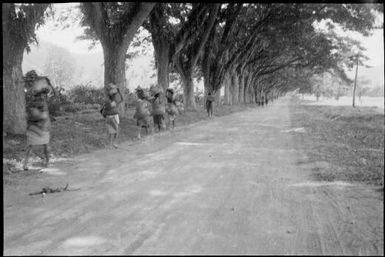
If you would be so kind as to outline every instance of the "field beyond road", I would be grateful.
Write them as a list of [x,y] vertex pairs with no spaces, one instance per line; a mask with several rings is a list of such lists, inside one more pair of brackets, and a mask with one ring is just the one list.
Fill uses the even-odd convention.
[[[370,109],[351,110],[344,107],[316,106],[303,105],[303,100],[283,98],[263,108],[249,108],[244,111],[180,127],[175,130],[147,137],[141,141],[121,143],[116,150],[99,150],[76,156],[35,173],[24,176],[16,173],[8,174],[4,189],[4,255],[139,255],[143,254],[182,255],[226,254],[277,255],[291,254],[308,255],[383,255],[383,169],[384,143],[383,136],[384,117]],[[63,186],[68,183],[70,188],[80,190],[33,196],[27,194],[48,186],[52,188]]]

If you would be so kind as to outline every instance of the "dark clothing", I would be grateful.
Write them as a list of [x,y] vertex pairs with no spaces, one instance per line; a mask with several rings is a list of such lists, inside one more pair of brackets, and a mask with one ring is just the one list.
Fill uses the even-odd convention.
[[213,96],[207,96],[206,103],[206,109],[212,109],[213,101],[214,103],[215,99]]
[[[116,94],[115,96],[111,98],[113,99],[109,98],[105,101],[105,111],[104,111],[107,116],[109,115],[113,115],[118,114],[118,103],[120,103],[116,101]],[[112,106],[112,102],[114,101],[115,102],[115,106]]]
[[163,123],[164,121],[164,115],[153,115],[154,126],[157,126],[159,130],[160,129],[164,127]]
[[213,112],[213,103],[215,100],[215,98],[213,96],[209,95],[208,97],[207,95],[206,102],[206,109],[208,113],[209,116],[212,116]]
[[50,127],[50,121],[49,117],[48,106],[44,97],[42,96],[39,96],[35,97],[31,97],[27,102],[27,127],[28,127],[32,125],[39,127],[39,129],[46,131],[49,131]]
[[26,105],[27,113],[27,133],[26,131],[27,139],[27,145],[41,145],[48,144],[50,139],[50,135],[49,131],[51,126],[47,103],[44,94],[32,96],[30,95],[28,96]]
[[151,101],[152,109],[152,114],[153,116],[158,115],[164,115],[165,113],[166,112],[164,102],[163,104],[162,99],[160,96],[156,96],[158,97],[154,97]]

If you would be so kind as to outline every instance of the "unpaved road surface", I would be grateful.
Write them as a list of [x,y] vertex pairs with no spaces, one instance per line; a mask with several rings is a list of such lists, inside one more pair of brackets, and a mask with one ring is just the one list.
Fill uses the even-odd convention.
[[[151,254],[220,254],[235,254],[372,255],[383,255],[383,198],[368,186],[338,182],[330,183],[315,181],[310,170],[318,165],[322,169],[322,161],[303,165],[308,159],[304,151],[305,146],[293,141],[293,133],[307,133],[301,129],[293,127],[290,121],[289,99],[282,99],[267,107],[253,109],[189,126],[149,137],[138,143],[131,145],[124,143],[116,150],[103,150],[79,156],[69,162],[60,163],[22,181],[19,186],[5,186],[4,191],[4,255],[56,255]],[[67,184],[80,190],[31,197],[28,193],[38,191],[45,186],[58,187]]]

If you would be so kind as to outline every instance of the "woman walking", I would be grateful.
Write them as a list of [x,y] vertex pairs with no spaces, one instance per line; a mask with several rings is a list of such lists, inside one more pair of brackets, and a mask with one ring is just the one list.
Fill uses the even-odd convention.
[[150,115],[149,104],[147,100],[147,98],[143,89],[137,87],[136,92],[138,99],[136,103],[136,110],[133,118],[137,120],[138,131],[138,135],[137,136],[139,140],[141,137],[141,132],[142,128],[144,128],[146,132],[147,136],[148,135],[150,127]]
[[169,88],[166,91],[167,104],[167,108],[166,111],[168,115],[169,119],[169,122],[172,123],[172,128],[174,129],[175,127],[175,122],[177,113],[178,115],[178,110],[176,104],[176,102],[174,98],[174,93],[173,89]]
[[159,131],[164,128],[165,128],[165,124],[164,122],[166,110],[164,102],[162,98],[162,91],[159,87],[155,86],[150,86],[150,91],[152,92],[153,96],[151,99],[151,105],[152,109],[151,114],[153,116],[154,128],[157,127]]
[[[104,104],[104,108],[103,112],[106,117],[106,122],[109,138],[109,147],[110,149],[118,147],[115,143],[118,134],[120,121],[119,118],[118,106],[123,102],[123,97],[118,87],[111,83],[108,85],[107,98]],[[120,95],[120,100],[118,100],[118,95]]]
[[209,92],[206,100],[206,108],[208,115],[208,117],[212,117],[213,113],[213,103],[215,100],[215,99],[211,94],[211,92]]
[[48,93],[52,90],[55,94],[55,92],[48,78],[38,76],[34,70],[32,70],[26,74],[25,78],[27,91],[26,94],[27,129],[26,135],[27,137],[27,147],[26,154],[23,166],[23,170],[28,170],[28,162],[30,154],[35,146],[42,145],[46,160],[43,166],[47,167],[49,163],[49,155],[48,144],[50,140],[50,120],[47,102]]

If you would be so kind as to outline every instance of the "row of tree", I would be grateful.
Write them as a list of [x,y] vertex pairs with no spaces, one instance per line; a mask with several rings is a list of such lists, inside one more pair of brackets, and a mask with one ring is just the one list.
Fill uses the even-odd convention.
[[[383,4],[302,4],[214,3],[89,2],[78,4],[81,11],[81,25],[85,27],[84,38],[100,42],[104,52],[104,84],[115,83],[122,89],[126,87],[125,66],[126,59],[131,57],[127,51],[138,29],[142,26],[150,32],[154,49],[158,84],[165,89],[169,86],[169,72],[177,72],[180,76],[183,86],[185,109],[195,109],[193,76],[203,76],[205,91],[218,94],[220,89],[224,87],[226,104],[248,103],[263,95],[276,95],[300,87],[306,88],[312,75],[328,71],[348,82],[344,68],[353,66],[356,60],[350,50],[354,45],[359,50],[364,50],[357,41],[341,36],[333,32],[333,27],[337,26],[367,35],[374,28],[376,12],[383,12]],[[44,23],[44,17],[51,13],[46,11],[50,4],[9,4],[3,4],[3,52],[4,114],[3,129],[15,133],[22,133],[25,127],[24,112],[24,96],[21,66],[23,52],[34,39],[36,27]],[[324,33],[318,30],[313,24],[325,20],[330,32]]]

